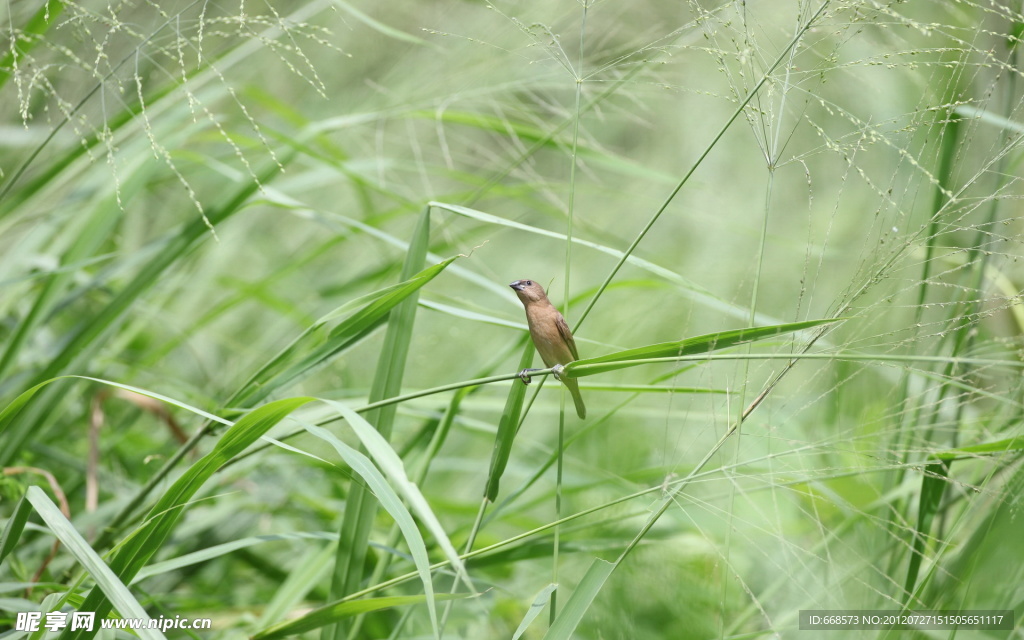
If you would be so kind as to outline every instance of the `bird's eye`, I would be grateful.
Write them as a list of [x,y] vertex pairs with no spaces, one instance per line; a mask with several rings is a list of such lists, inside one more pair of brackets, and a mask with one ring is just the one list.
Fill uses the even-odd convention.
[[530,286],[532,285],[532,281],[528,280],[525,283],[526,286]]

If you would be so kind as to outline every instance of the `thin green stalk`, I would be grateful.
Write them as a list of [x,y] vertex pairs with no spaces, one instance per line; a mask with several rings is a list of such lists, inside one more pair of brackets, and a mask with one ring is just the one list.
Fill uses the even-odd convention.
[[[565,433],[565,390],[560,388],[560,410],[556,453],[557,461],[556,468],[555,501],[556,521],[562,518],[563,469],[564,461]],[[556,526],[553,530],[552,573],[552,584],[559,584],[559,562],[561,526]],[[557,615],[557,588],[551,592],[549,606],[549,625],[553,625]]]
[[[762,223],[749,306],[748,325],[754,326],[756,315],[760,282],[763,268],[768,226],[775,172],[774,164],[769,163]],[[731,483],[727,512],[727,525],[723,551],[726,564],[730,563],[734,513],[737,487],[735,483]],[[745,359],[743,366],[743,375],[738,395],[741,408],[745,403],[750,377],[751,359]],[[736,423],[735,431],[737,443],[733,450],[734,462],[739,462],[742,435],[741,420]],[[724,608],[729,600],[728,593],[731,580],[722,580],[720,604]],[[726,613],[723,609],[718,617],[720,622],[719,637],[724,639]],[[750,342],[745,350],[748,356],[754,347]]]
[[[570,282],[575,204],[578,144],[581,115],[582,89],[584,76],[585,54],[585,38],[588,1],[584,0],[581,7],[582,13],[580,29],[578,70],[575,79],[575,112],[570,169],[569,192],[565,253],[563,312],[564,317],[569,317],[571,296]],[[565,389],[561,389],[558,433],[555,502],[556,519],[561,519],[562,510],[563,453],[565,422]],[[558,584],[560,540],[560,528],[556,527],[554,531],[552,561],[552,584]],[[549,610],[549,624],[554,624],[557,613],[557,588],[550,593]]]
[[[465,545],[463,555],[459,557],[465,559],[471,557],[473,547],[487,508],[488,501],[485,496],[481,501],[476,516]],[[450,601],[446,603],[440,622],[440,633],[442,637],[454,603]],[[452,594],[457,593],[458,581],[457,577],[453,577]]]

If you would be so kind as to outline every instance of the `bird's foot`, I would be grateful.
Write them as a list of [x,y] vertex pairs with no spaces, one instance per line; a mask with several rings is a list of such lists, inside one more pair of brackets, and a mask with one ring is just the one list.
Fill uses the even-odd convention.
[[519,372],[518,377],[523,381],[524,385],[528,385],[531,383],[532,379],[529,373],[540,370],[538,369],[531,369],[527,368]]
[[561,381],[561,376],[564,370],[563,365],[557,364],[552,367],[552,372],[556,380]]

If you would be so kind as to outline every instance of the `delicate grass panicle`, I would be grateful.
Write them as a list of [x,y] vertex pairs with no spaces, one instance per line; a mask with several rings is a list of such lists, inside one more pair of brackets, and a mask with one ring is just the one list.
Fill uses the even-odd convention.
[[[800,610],[1009,610],[1024,620],[1024,539],[1020,535],[1024,399],[1022,159],[1021,5],[1005,1],[866,3],[852,0],[566,2],[398,2],[117,2],[6,2],[0,79],[0,632],[74,612],[96,613],[95,628],[56,628],[63,639],[95,637],[100,619],[210,620],[210,629],[157,626],[136,631],[142,638],[672,638],[799,637]],[[546,368],[526,387],[517,375],[537,359],[509,281],[539,281],[570,323],[581,356],[560,374],[577,378],[587,400],[587,418],[579,421]],[[878,632],[832,631],[836,639]]]

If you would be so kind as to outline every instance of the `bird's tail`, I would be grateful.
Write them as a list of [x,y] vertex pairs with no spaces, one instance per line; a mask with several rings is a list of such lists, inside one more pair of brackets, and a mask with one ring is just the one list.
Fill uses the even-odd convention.
[[561,381],[567,388],[572,396],[578,417],[583,420],[586,416],[586,409],[576,379],[563,376]]

